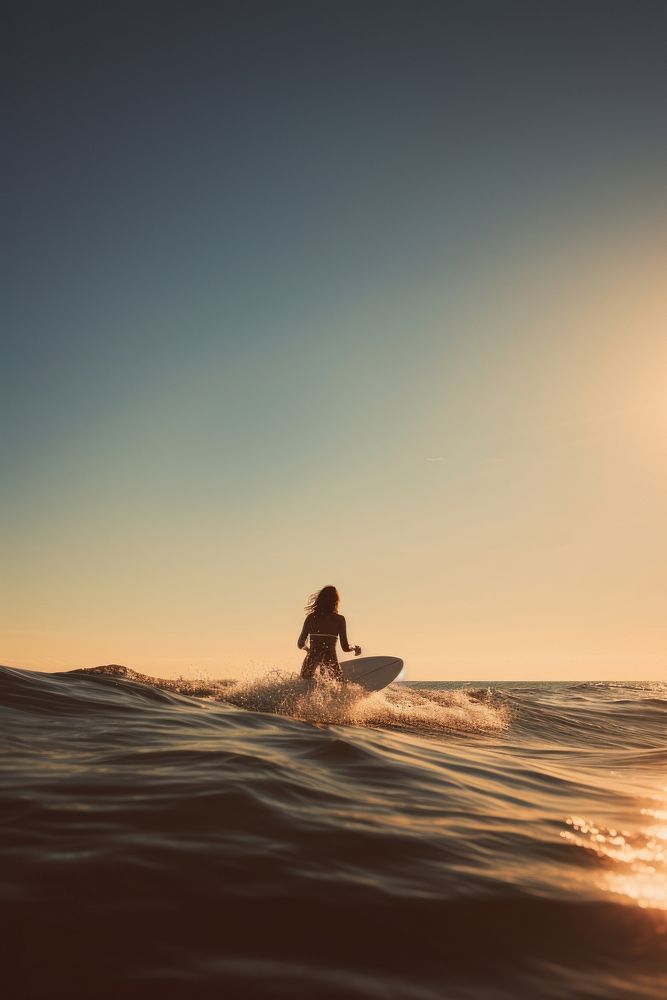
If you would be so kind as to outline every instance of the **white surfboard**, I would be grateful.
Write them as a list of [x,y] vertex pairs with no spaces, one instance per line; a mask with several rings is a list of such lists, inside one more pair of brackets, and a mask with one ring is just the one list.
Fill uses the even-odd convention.
[[345,679],[361,686],[370,691],[379,691],[396,679],[403,668],[403,659],[391,656],[367,656],[341,661],[340,665]]

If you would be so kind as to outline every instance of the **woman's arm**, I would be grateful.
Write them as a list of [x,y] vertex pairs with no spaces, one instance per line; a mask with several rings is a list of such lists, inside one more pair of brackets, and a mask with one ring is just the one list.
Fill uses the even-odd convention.
[[343,615],[339,615],[339,636],[342,648],[344,652],[354,651],[356,656],[361,654],[361,647],[357,646],[350,646],[348,641],[346,629],[346,621]]
[[310,614],[305,619],[303,627],[297,642],[298,649],[303,649],[305,645],[310,629]]

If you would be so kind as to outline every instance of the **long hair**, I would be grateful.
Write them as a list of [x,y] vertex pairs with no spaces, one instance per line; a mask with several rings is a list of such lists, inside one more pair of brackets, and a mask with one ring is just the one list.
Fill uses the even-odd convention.
[[337,612],[340,598],[336,587],[332,585],[327,585],[318,592],[311,595],[305,608],[306,612],[312,613],[329,614]]

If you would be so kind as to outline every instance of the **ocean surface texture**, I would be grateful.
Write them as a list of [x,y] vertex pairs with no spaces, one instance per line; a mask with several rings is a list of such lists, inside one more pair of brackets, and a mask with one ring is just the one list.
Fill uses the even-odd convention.
[[579,998],[664,1000],[667,992],[667,683],[397,684],[373,696],[324,681],[309,689],[296,677],[275,672],[255,681],[155,681],[118,666],[51,674],[0,667],[2,757],[0,832],[3,995],[9,998],[268,997],[433,1000]]

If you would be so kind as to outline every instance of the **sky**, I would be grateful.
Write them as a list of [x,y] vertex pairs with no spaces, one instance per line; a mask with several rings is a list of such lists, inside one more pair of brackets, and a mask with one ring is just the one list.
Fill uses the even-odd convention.
[[233,677],[300,667],[296,643],[308,594],[328,583],[338,586],[351,642],[405,659],[407,679],[667,679],[667,239],[667,5],[645,0],[323,2],[21,2],[11,6],[2,62],[9,74],[3,215],[8,225],[0,387],[1,536],[0,663],[46,671],[117,662],[157,676]]

